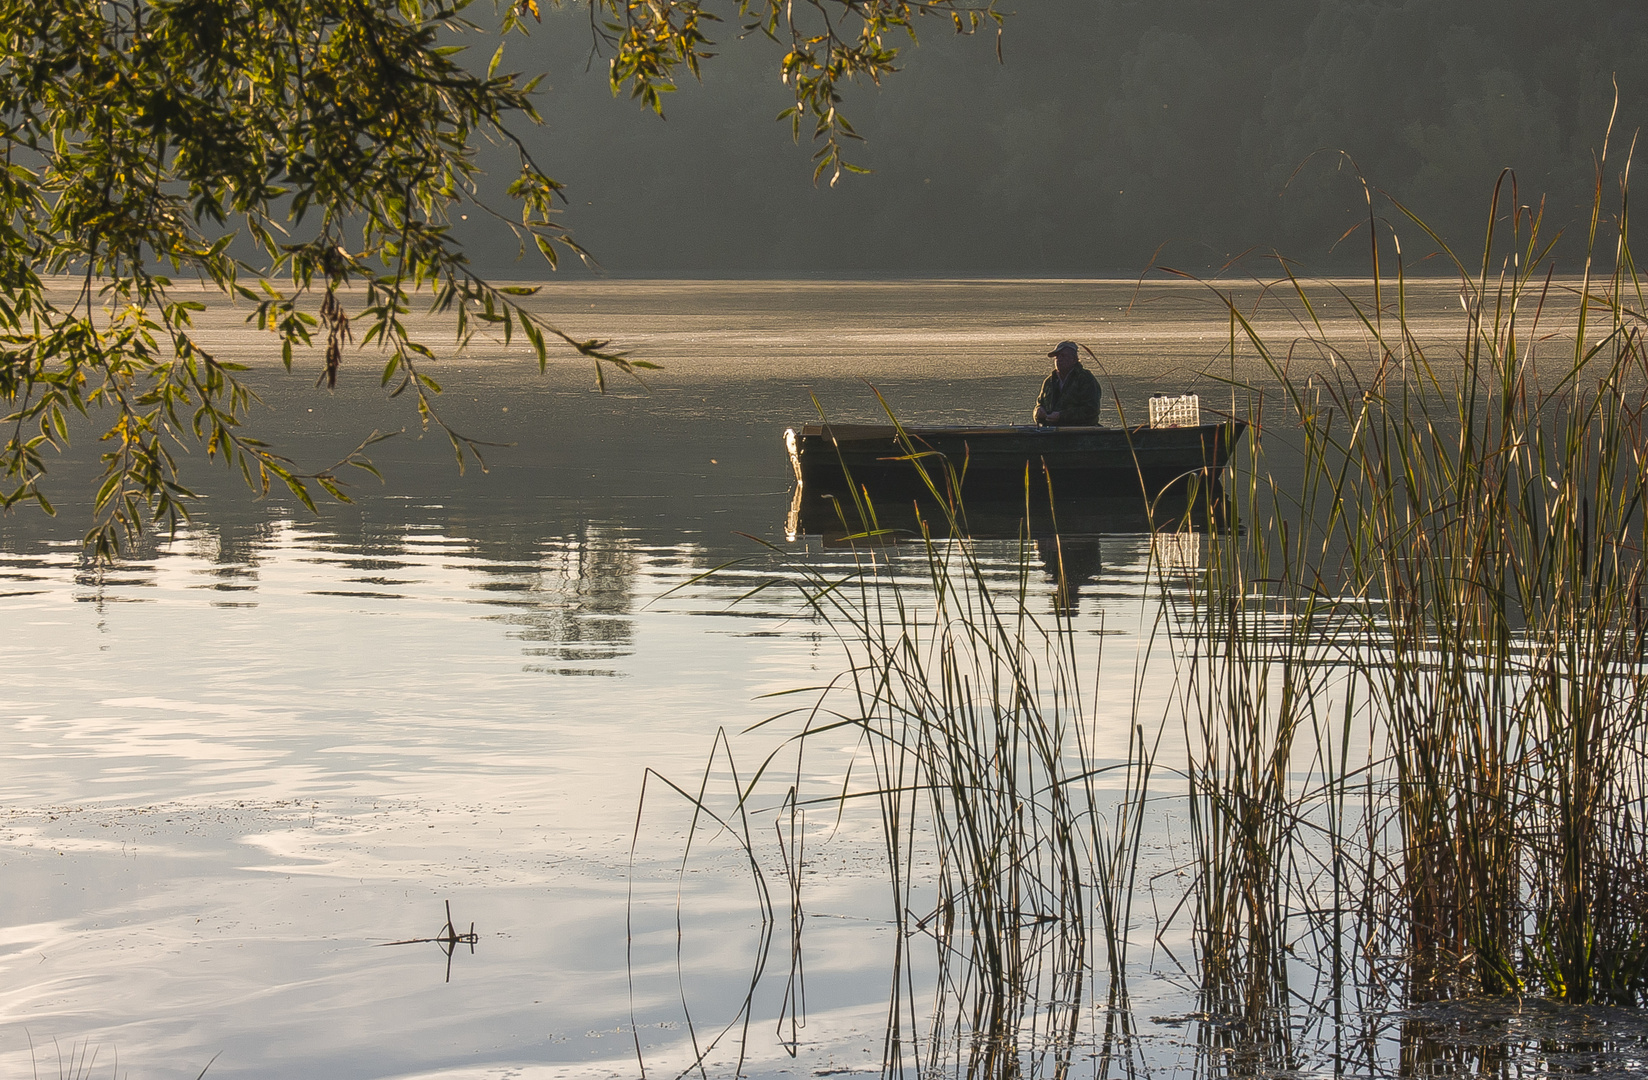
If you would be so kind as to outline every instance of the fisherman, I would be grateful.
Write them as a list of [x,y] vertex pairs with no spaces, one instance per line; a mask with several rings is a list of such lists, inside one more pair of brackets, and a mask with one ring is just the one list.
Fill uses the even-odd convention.
[[1078,358],[1078,345],[1071,341],[1062,341],[1048,355],[1054,362],[1054,372],[1047,377],[1040,390],[1034,413],[1034,422],[1038,425],[1093,425],[1097,423],[1100,403],[1100,387],[1094,375],[1082,366]]

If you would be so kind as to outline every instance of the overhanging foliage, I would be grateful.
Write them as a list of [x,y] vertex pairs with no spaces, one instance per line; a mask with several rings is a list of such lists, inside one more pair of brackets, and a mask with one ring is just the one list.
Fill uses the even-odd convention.
[[[312,508],[314,486],[342,500],[340,469],[373,467],[364,454],[376,433],[338,464],[307,472],[243,426],[255,397],[237,374],[243,366],[202,346],[191,321],[204,304],[172,286],[184,274],[252,305],[251,322],[280,338],[288,367],[296,350],[323,346],[322,381],[334,385],[346,345],[375,346],[391,393],[409,391],[422,421],[446,432],[461,466],[485,445],[444,425],[433,404],[440,387],[426,367],[438,354],[413,331],[412,304],[421,299],[452,328],[459,349],[477,332],[523,337],[542,367],[555,343],[593,360],[599,385],[606,365],[627,372],[651,366],[600,341],[572,338],[521,306],[531,288],[494,286],[473,272],[450,224],[466,208],[491,217],[555,266],[559,252],[586,256],[557,218],[561,186],[540,167],[511,125],[538,123],[533,78],[500,71],[506,35],[526,32],[542,15],[535,0],[494,8],[485,27],[467,18],[468,0],[127,0],[96,5],[0,0],[0,115],[6,162],[0,178],[0,393],[7,402],[0,505],[34,502],[49,513],[45,453],[67,444],[71,412],[94,418],[108,447],[87,543],[105,559],[150,522],[185,518],[189,498],[175,451],[193,444],[239,471],[258,494],[280,484]],[[895,71],[894,33],[909,34],[915,17],[944,13],[961,32],[1000,22],[989,0],[731,0],[719,6],[744,36],[777,41],[795,105],[784,113],[798,135],[807,122],[818,145],[815,177],[852,169],[840,149],[854,131],[839,109],[841,82]],[[610,57],[610,82],[659,112],[682,67],[695,75],[713,51],[706,29],[723,18],[705,0],[586,0],[594,43]],[[519,165],[504,189],[515,206],[506,214],[483,197],[475,152],[483,140],[515,149]],[[468,65],[465,40],[499,41],[483,71]],[[80,286],[48,288],[58,274]]]

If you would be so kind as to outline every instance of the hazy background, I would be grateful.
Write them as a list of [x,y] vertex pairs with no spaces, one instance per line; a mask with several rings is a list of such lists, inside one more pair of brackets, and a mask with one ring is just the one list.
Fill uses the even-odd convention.
[[[782,49],[760,36],[740,40],[735,22],[711,30],[721,54],[670,99],[667,121],[608,91],[605,57],[592,54],[587,8],[546,9],[531,38],[511,41],[505,68],[547,74],[541,106],[548,124],[529,137],[546,170],[569,185],[568,224],[612,275],[1128,275],[1159,259],[1202,271],[1248,249],[1281,250],[1313,272],[1366,272],[1365,240],[1333,244],[1367,212],[1352,174],[1329,149],[1347,152],[1373,184],[1402,199],[1463,251],[1479,250],[1489,194],[1501,167],[1516,168],[1524,204],[1548,195],[1548,223],[1582,233],[1617,76],[1621,103],[1612,160],[1621,163],[1648,106],[1648,13],[1620,0],[1266,0],[1017,0],[996,63],[994,35],[958,39],[941,19],[922,20],[920,46],[906,50],[903,71],[883,84],[850,89],[845,112],[868,141],[856,155],[875,175],[844,177],[838,188],[813,187],[806,134],[798,147],[774,117],[789,101],[776,73]],[[535,277],[543,268],[490,235],[471,252],[490,272]]]

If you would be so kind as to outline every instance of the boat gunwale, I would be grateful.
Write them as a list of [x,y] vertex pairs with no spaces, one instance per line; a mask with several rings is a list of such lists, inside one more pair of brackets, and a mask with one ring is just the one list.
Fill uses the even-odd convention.
[[1211,423],[1165,427],[1142,425],[1117,426],[1091,425],[1042,426],[1036,425],[907,425],[903,426],[860,424],[809,424],[786,430],[789,439],[826,439],[836,444],[896,440],[901,434],[915,442],[930,439],[1019,438],[1044,439],[1049,441],[1106,435],[1148,439],[1172,434],[1187,438],[1191,433],[1210,434],[1234,426],[1243,432],[1248,424],[1239,420],[1226,420]]

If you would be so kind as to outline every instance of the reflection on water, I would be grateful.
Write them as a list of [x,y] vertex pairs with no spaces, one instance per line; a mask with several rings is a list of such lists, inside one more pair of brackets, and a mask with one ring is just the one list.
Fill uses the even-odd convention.
[[[73,547],[59,546],[49,554],[7,558],[3,580],[62,584],[65,571],[74,585],[69,598],[98,608],[117,603],[156,603],[165,589],[208,590],[213,608],[256,608],[273,594],[286,598],[294,590],[306,596],[365,602],[453,602],[484,605],[498,610],[480,617],[508,626],[505,639],[523,642],[522,655],[538,659],[526,669],[564,675],[617,675],[612,662],[633,652],[637,577],[645,574],[648,555],[659,556],[661,565],[693,563],[693,547],[650,548],[619,523],[592,521],[572,522],[563,532],[534,535],[502,549],[441,531],[443,525],[431,520],[402,522],[397,530],[374,525],[344,535],[273,517],[255,528],[215,529],[209,522],[185,532],[158,554],[109,568],[88,564]],[[407,506],[409,516],[439,517],[441,506]],[[39,587],[6,592],[8,598],[49,595],[53,590]]]
[[1055,610],[1062,615],[1073,615],[1079,610],[1081,587],[1101,575],[1103,567],[1101,539],[1095,536],[1070,535],[1038,538],[1034,541],[1038,559],[1048,582],[1053,586],[1053,599]]
[[563,675],[617,675],[610,662],[633,653],[634,637],[631,616],[635,598],[635,582],[641,557],[620,530],[590,523],[577,534],[558,537],[543,544],[537,561],[527,565],[485,564],[480,570],[489,579],[472,586],[488,594],[481,602],[514,610],[491,617],[510,627],[507,638],[525,642],[524,655],[543,659],[526,670]]
[[1641,1011],[1601,1006],[1564,1006],[1537,999],[1524,1001],[1486,1000],[1427,1005],[1409,1011],[1400,1018],[1401,1056],[1397,1075],[1404,1077],[1517,1076],[1624,1078],[1641,1077],[1648,1068],[1648,1020]]
[[[826,678],[840,661],[829,637],[805,613],[793,587],[793,559],[850,568],[855,554],[802,540],[777,554],[730,533],[718,544],[542,501],[528,512],[496,503],[494,517],[443,502],[396,502],[296,521],[277,506],[220,525],[211,517],[115,568],[97,569],[61,539],[16,544],[0,554],[7,624],[13,631],[0,785],[15,978],[1,994],[9,1015],[136,1054],[174,1060],[229,1042],[247,1056],[212,1070],[224,1075],[274,1075],[324,1066],[331,1075],[384,1075],[460,1058],[482,1012],[487,1035],[509,1059],[623,1062],[628,1030],[621,889],[639,776],[645,765],[688,776],[717,726],[744,727],[770,712],[760,696]],[[808,1028],[831,1055],[857,1043],[867,972],[885,957],[850,943],[882,907],[881,892],[855,868],[857,842],[844,834],[808,861],[817,867],[836,860],[831,893],[853,920],[808,931]],[[448,989],[414,956],[386,956],[370,947],[428,931],[429,913],[448,899],[481,934],[476,957],[455,966]],[[1084,583],[1095,610],[1129,605],[1145,572],[1149,542],[1138,535],[1105,539],[1113,566],[1090,560],[1067,570]],[[746,950],[742,919],[719,923],[718,898],[732,867],[717,864],[694,897],[717,941],[698,956],[695,978],[712,987]],[[317,1014],[301,1001],[317,978],[351,1021],[316,1042],[295,1037]],[[1017,543],[987,546],[982,572],[1006,587],[1018,577]],[[925,578],[919,551],[899,552],[894,574],[917,590]],[[350,1031],[386,1028],[398,1042],[389,1057]],[[1056,579],[1031,583],[1045,611],[1060,603]],[[5,1061],[26,1059],[26,1039],[0,1045]],[[641,980],[655,990],[673,981],[674,964]],[[542,972],[580,971],[575,981],[542,986]],[[641,861],[668,882],[671,854]],[[781,520],[784,495],[765,501],[768,527]],[[268,1002],[291,1019],[271,1023]]]

